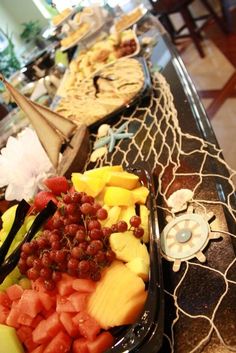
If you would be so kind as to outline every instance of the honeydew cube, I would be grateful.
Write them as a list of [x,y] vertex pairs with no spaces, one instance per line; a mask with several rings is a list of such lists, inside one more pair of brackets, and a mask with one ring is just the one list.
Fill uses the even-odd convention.
[[13,271],[7,276],[11,277],[12,281],[12,282],[16,283],[21,276],[21,274],[18,268],[19,267],[15,267],[15,269],[13,269]]
[[[11,228],[14,221],[15,217],[16,210],[18,205],[15,205],[11,207],[6,211],[4,212],[1,218],[2,218],[2,227],[3,231],[5,231],[5,235],[4,232],[1,235],[1,241],[3,241],[6,239],[2,239],[2,237],[5,237],[9,232]],[[26,232],[25,224],[23,224],[17,233],[15,237],[16,240],[22,240]]]
[[123,171],[123,167],[121,165],[118,165],[114,166],[106,166],[99,168],[97,168],[85,171],[84,175],[86,175],[96,177],[103,178],[107,179],[108,174],[113,171],[121,172]]
[[129,262],[133,260],[138,257],[143,259],[144,262],[149,265],[150,261],[149,254],[145,244],[141,243],[139,239],[138,239],[134,236],[132,231],[128,231],[121,233],[119,232],[111,234],[110,238],[109,238],[111,249],[115,252],[116,256],[116,258],[125,262]]
[[7,232],[2,228],[0,231],[0,241],[2,244],[5,240],[8,234],[8,232]]
[[144,234],[142,239],[144,243],[148,243],[149,241],[149,212],[148,208],[144,205],[140,205],[140,210],[141,226],[144,230]]
[[36,217],[37,216],[32,215],[26,218],[26,231],[28,231],[33,223]]
[[117,172],[111,171],[108,176],[107,185],[113,186],[117,186],[130,190],[136,188],[139,180],[138,176],[135,175],[131,173],[125,172]]
[[132,194],[134,202],[135,203],[141,204],[145,204],[147,199],[148,193],[149,195],[149,191],[146,187],[142,186],[141,186],[137,188],[136,187],[133,191],[132,189]]
[[24,353],[24,350],[17,336],[15,329],[12,327],[0,324],[0,343],[1,341],[0,348],[0,353]]
[[143,258],[139,257],[136,258],[127,263],[126,264],[127,267],[133,272],[144,280],[144,281],[148,281],[149,275],[149,265],[145,262]]
[[74,186],[76,191],[80,192],[84,192],[91,196],[96,197],[103,189],[105,185],[105,181],[101,178],[96,177],[92,176],[84,175],[80,173],[72,173],[72,182]]
[[120,187],[112,186],[107,186],[106,189],[104,197],[104,203],[108,205],[109,206],[130,206],[134,205],[134,203],[133,196],[131,191]]
[[9,287],[15,283],[17,283],[19,278],[20,278],[21,275],[19,270],[17,266],[5,279],[0,285],[0,291],[6,290]]
[[4,291],[5,290],[13,284],[13,281],[9,275],[8,275],[0,285],[0,291]]
[[7,232],[9,232],[14,221],[15,217],[15,216],[17,205],[15,205],[11,207],[6,211],[4,212],[1,218],[2,220],[2,228]]
[[125,221],[128,225],[129,227],[130,223],[129,222],[132,216],[136,215],[135,208],[135,206],[129,206],[127,207],[123,206],[122,208],[121,206],[121,211],[119,216],[119,220],[121,220]]

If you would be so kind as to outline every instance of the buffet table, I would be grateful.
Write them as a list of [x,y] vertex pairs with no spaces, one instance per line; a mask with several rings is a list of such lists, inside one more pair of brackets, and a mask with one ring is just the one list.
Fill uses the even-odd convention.
[[[135,134],[131,142],[121,141],[113,153],[107,155],[95,163],[88,162],[86,169],[106,164],[122,163],[123,165],[138,164],[143,161],[147,161],[152,169],[157,188],[159,226],[161,232],[166,224],[166,217],[169,213],[166,207],[166,200],[172,192],[184,188],[194,190],[194,196],[191,203],[196,214],[207,214],[213,211],[215,218],[210,224],[212,237],[203,252],[207,262],[199,262],[193,254],[191,259],[183,261],[178,272],[172,272],[173,263],[163,259],[163,273],[165,293],[165,325],[163,345],[161,352],[187,353],[192,352],[228,352],[236,350],[236,307],[235,303],[236,295],[235,269],[236,264],[235,251],[236,240],[234,234],[235,230],[234,187],[231,179],[234,172],[226,166],[208,118],[182,61],[170,41],[168,35],[143,23],[139,26],[143,37],[154,38],[155,45],[151,50],[149,45],[144,55],[150,59],[153,83],[153,93],[151,98],[146,98],[137,106],[128,110],[113,123],[113,127],[117,127],[126,121],[130,122],[128,131]],[[96,139],[96,131],[92,138]],[[201,253],[199,258],[204,261]]]
[[[225,163],[208,119],[194,87],[180,58],[170,41],[168,36],[162,29],[156,19],[146,16],[138,25],[138,33],[143,43],[148,43],[141,53],[148,61],[153,85],[151,93],[120,114],[108,121],[113,130],[124,123],[128,124],[127,133],[133,133],[133,138],[120,140],[112,151],[101,157],[95,162],[91,162],[89,157],[84,170],[110,164],[122,164],[123,166],[138,165],[144,161],[148,163],[152,171],[156,188],[157,210],[152,210],[158,214],[161,241],[163,236],[163,230],[167,223],[182,214],[200,214],[210,228],[203,246],[183,260],[178,253],[175,259],[168,261],[162,247],[163,261],[164,297],[165,297],[164,334],[161,352],[189,353],[194,352],[230,352],[236,350],[236,262],[235,251],[236,247],[235,230],[235,208],[234,187],[232,181],[233,172]],[[189,189],[193,191],[193,196],[188,202],[189,208],[181,213],[175,212],[168,207],[168,199],[171,194],[180,189]],[[97,137],[97,126],[90,129],[91,149]],[[140,352],[149,353],[143,347]],[[201,236],[202,228],[197,236]],[[181,246],[177,252],[181,253]],[[173,263],[176,267],[173,272]]]

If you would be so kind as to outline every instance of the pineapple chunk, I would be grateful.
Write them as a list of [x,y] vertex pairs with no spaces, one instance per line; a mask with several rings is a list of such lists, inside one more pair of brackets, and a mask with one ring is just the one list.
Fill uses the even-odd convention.
[[133,260],[138,257],[141,257],[144,261],[145,263],[149,265],[150,261],[149,254],[145,244],[142,244],[139,239],[138,239],[133,235],[132,231],[127,231],[123,233],[115,233],[111,234],[109,241],[110,241],[110,245],[113,251],[115,252],[117,259],[121,260],[125,262],[129,262]]
[[140,277],[145,281],[148,281],[149,275],[149,265],[145,262],[143,258],[139,257],[136,258],[127,263],[126,264],[126,265],[129,269]]
[[149,212],[148,208],[144,205],[140,205],[140,210],[141,226],[144,230],[144,234],[142,239],[144,243],[148,243],[149,241]]
[[134,205],[134,203],[132,193],[131,191],[120,187],[112,186],[107,186],[106,189],[104,197],[104,203],[108,205],[109,206],[130,206]]
[[91,196],[95,197],[104,189],[105,185],[105,181],[101,178],[85,175],[84,175],[80,173],[72,173],[72,182],[74,186],[76,191],[83,192],[84,192]]
[[149,191],[146,187],[142,186],[141,186],[133,190],[132,191],[132,192],[134,203],[145,204],[146,202],[147,197],[149,193]]
[[106,166],[89,170],[84,172],[84,175],[88,175],[89,176],[98,178],[102,178],[106,180],[108,179],[109,175],[110,172],[114,171],[121,172],[123,171],[123,167],[121,165],[118,165],[114,166]]
[[[113,224],[117,223],[118,220],[121,212],[121,208],[117,206],[114,206],[108,210],[108,216],[106,220],[104,220],[104,223],[101,224],[106,227],[111,227]],[[102,207],[105,208],[106,210],[106,207]]]
[[139,180],[139,177],[133,174],[126,172],[116,172],[112,171],[108,176],[107,185],[121,187],[130,190],[131,190],[138,186],[137,185]]
[[121,220],[125,221],[128,225],[128,227],[130,223],[129,222],[131,217],[135,215],[136,215],[135,208],[135,206],[130,206],[126,207],[121,207],[121,212],[119,218],[119,220]]

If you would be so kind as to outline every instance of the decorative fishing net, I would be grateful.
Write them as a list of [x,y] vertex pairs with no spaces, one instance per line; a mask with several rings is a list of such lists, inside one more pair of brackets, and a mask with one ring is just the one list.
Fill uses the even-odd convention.
[[[218,352],[222,345],[222,352],[236,351],[235,312],[230,310],[232,304],[232,298],[236,299],[236,261],[232,243],[236,235],[229,233],[226,219],[234,224],[236,215],[233,178],[236,172],[227,165],[222,156],[220,149],[212,143],[188,132],[188,127],[180,127],[172,94],[164,76],[160,72],[155,72],[152,77],[153,89],[151,96],[146,98],[135,107],[127,110],[111,124],[114,130],[127,120],[128,124],[127,131],[134,134],[132,139],[125,139],[118,141],[113,152],[99,158],[95,163],[87,162],[86,169],[109,165],[121,164],[125,166],[136,165],[141,161],[147,161],[152,168],[152,172],[156,183],[156,198],[158,202],[158,210],[161,232],[168,221],[169,228],[166,232],[162,231],[162,252],[164,256],[163,263],[164,272],[166,325],[165,330],[163,352],[196,352],[205,351]],[[187,202],[188,208],[179,213],[175,213],[168,205],[168,197],[178,189],[189,189],[193,191],[193,197]],[[176,233],[180,236],[191,234],[191,241],[185,242],[177,241]],[[180,269],[179,273],[172,271],[173,262],[176,266],[175,271]],[[172,256],[167,256],[166,248],[170,249]],[[92,136],[93,143],[96,138],[96,132]],[[212,222],[213,213],[215,217]]]

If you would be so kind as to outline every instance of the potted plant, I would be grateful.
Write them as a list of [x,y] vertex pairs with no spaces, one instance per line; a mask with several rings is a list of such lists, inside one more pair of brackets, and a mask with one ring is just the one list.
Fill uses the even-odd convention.
[[22,33],[20,35],[21,39],[22,39],[27,43],[28,43],[35,40],[35,38],[39,35],[41,31],[41,27],[38,21],[30,21],[28,22],[22,23],[23,29]]
[[16,53],[15,55],[14,45],[12,41],[12,36],[8,34],[8,32],[5,33],[1,28],[0,30],[2,41],[4,37],[4,40],[7,41],[7,44],[1,52],[0,55],[0,71],[4,76],[8,78],[9,77],[18,70],[19,70],[21,66],[19,61],[17,58]]

